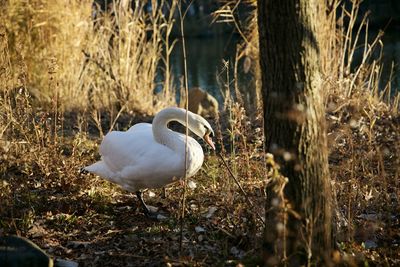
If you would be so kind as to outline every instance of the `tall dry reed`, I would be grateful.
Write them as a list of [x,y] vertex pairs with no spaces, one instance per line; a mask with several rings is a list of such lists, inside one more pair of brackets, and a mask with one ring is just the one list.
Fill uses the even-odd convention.
[[[144,4],[140,3],[133,10],[116,2],[107,12],[98,12],[95,20],[92,15],[94,11],[92,7],[93,1],[69,1],[63,0],[45,1],[8,0],[2,7],[0,18],[9,51],[9,70],[12,76],[22,77],[19,73],[22,65],[24,79],[22,83],[41,105],[57,101],[64,109],[117,108],[117,111],[123,107],[127,109],[151,113],[163,106],[175,103],[174,89],[171,82],[168,57],[171,51],[163,52],[164,44],[170,45],[169,37],[173,21],[173,15],[165,16],[162,11],[168,10],[168,14],[174,14],[175,4],[170,5],[164,1],[152,1],[152,8],[150,12],[146,10]],[[156,78],[159,73],[165,77],[166,83],[162,82],[158,86],[164,89],[156,93]],[[2,86],[2,92],[11,88]]]

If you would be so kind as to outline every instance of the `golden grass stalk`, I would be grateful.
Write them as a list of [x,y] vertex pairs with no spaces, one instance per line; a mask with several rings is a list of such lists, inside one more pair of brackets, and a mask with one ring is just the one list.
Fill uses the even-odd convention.
[[[168,5],[165,1],[152,1],[152,11],[148,14],[144,9],[144,4],[140,3],[132,11],[125,6],[115,4],[109,12],[105,12],[93,22],[92,15],[92,0],[77,1],[57,0],[52,1],[42,0],[8,0],[2,7],[0,18],[1,25],[5,25],[5,32],[9,49],[10,72],[19,77],[17,64],[24,66],[24,85],[40,104],[48,104],[56,99],[66,109],[117,108],[117,112],[123,107],[151,113],[166,105],[175,104],[175,96],[170,77],[169,62],[171,47],[163,55],[163,44],[168,44],[173,20],[173,15],[164,16],[161,9]],[[155,82],[159,69],[161,59],[164,60],[167,84],[157,95],[154,91],[156,86]],[[170,14],[174,14],[175,4],[168,6]],[[9,85],[2,90],[10,89]]]

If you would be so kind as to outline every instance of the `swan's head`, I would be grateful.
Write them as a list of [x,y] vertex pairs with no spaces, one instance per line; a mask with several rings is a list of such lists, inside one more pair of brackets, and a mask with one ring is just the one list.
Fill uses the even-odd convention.
[[199,115],[192,113],[192,120],[190,121],[190,125],[189,127],[192,132],[203,139],[213,150],[215,150],[215,146],[212,140],[212,137],[214,137],[214,132],[210,124],[204,118]]
[[[160,138],[158,140],[162,139],[159,135],[159,127],[167,127],[168,122],[173,121],[177,121],[186,126],[186,110],[181,108],[174,107],[170,107],[162,110],[156,115],[153,121],[153,132],[155,139]],[[214,137],[214,132],[211,126],[203,117],[192,112],[188,111],[188,128],[195,134],[201,138],[209,145],[215,150],[215,146],[212,140],[213,135]]]

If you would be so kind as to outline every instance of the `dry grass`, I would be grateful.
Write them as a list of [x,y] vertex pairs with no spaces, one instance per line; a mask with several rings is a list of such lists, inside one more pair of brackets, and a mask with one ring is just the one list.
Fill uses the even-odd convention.
[[[400,139],[399,94],[398,89],[392,90],[390,82],[384,86],[381,85],[382,61],[382,52],[384,44],[380,41],[384,33],[380,32],[372,42],[368,43],[366,34],[365,40],[360,40],[360,33],[368,30],[368,17],[364,17],[360,25],[354,25],[358,10],[358,3],[350,10],[344,10],[339,21],[339,34],[336,40],[335,58],[341,60],[332,60],[329,66],[337,76],[327,75],[327,86],[326,101],[331,174],[334,182],[337,196],[337,223],[338,231],[336,239],[343,261],[352,266],[366,262],[387,266],[398,264],[400,230],[398,229],[399,217],[399,207],[400,193],[398,189],[398,180],[400,172]],[[362,49],[363,58],[361,64],[354,69],[351,65],[356,49]],[[372,55],[378,51],[378,59]]]
[[[165,73],[163,83],[166,90],[154,95],[156,70],[161,61],[169,74],[168,52],[162,51],[162,44],[168,41],[172,17],[161,18],[160,9],[146,15],[141,8],[132,15],[122,11],[118,17],[104,17],[95,27],[91,19],[91,1],[9,1],[1,8],[0,21],[0,174],[0,234],[17,234],[30,238],[52,255],[75,260],[86,266],[117,266],[180,265],[236,265],[239,261],[251,266],[258,263],[263,228],[254,211],[263,214],[265,195],[264,190],[267,177],[281,178],[271,158],[263,154],[262,114],[258,110],[253,117],[248,117],[244,109],[245,103],[239,98],[227,98],[226,110],[214,124],[218,138],[218,146],[255,206],[250,207],[216,156],[207,152],[204,166],[196,178],[197,188],[188,189],[184,233],[184,253],[179,256],[179,223],[181,188],[175,185],[170,186],[168,199],[161,198],[158,189],[153,197],[146,193],[149,204],[160,207],[171,215],[165,222],[154,222],[145,218],[134,198],[114,185],[90,175],[79,175],[77,170],[98,158],[97,149],[101,132],[113,128],[125,129],[137,121],[151,121],[150,114],[162,107],[174,103],[172,79]],[[336,263],[389,265],[398,263],[400,233],[398,228],[399,220],[400,124],[398,96],[389,97],[389,89],[378,91],[380,62],[366,59],[356,71],[349,68],[355,42],[345,30],[334,38],[336,60],[325,62],[336,76],[326,74],[327,86],[326,106],[329,130],[331,174],[337,191],[339,221],[338,250],[333,259]],[[257,38],[251,35],[242,56],[256,62]],[[229,88],[240,96],[240,87]],[[281,187],[277,187],[277,195],[283,198]],[[225,87],[233,83],[228,76]],[[373,241],[377,248],[367,248]],[[278,208],[285,209],[284,199]],[[119,35],[114,32],[117,24]],[[365,56],[371,55],[367,48]]]
[[[152,114],[163,106],[175,104],[174,88],[170,86],[169,55],[172,51],[163,51],[163,44],[168,43],[172,25],[173,16],[163,16],[161,9],[169,8],[172,15],[176,4],[171,6],[164,2],[153,2],[152,13],[146,13],[141,3],[133,13],[120,6],[115,6],[113,14],[98,12],[96,20],[92,20],[92,1],[67,1],[63,0],[51,1],[39,1],[9,0],[3,6],[0,18],[5,46],[4,61],[8,61],[8,78],[15,83],[2,87],[3,92],[19,86],[25,87],[41,105],[56,102],[64,110],[81,109],[110,109],[117,113],[122,107]],[[160,84],[166,89],[158,94],[154,93],[158,67],[166,65],[161,72],[165,78],[165,83]]]
[[[196,179],[197,189],[188,189],[184,233],[183,254],[179,255],[179,223],[181,188],[175,185],[169,188],[167,200],[160,198],[161,190],[155,190],[156,195],[150,198],[150,191],[145,194],[149,205],[157,206],[170,215],[168,221],[156,222],[147,219],[140,211],[140,207],[133,197],[115,185],[90,175],[78,175],[78,167],[86,165],[97,157],[98,139],[89,139],[89,134],[75,129],[70,136],[52,135],[52,119],[43,112],[42,127],[32,125],[25,141],[16,138],[3,142],[1,159],[2,163],[0,171],[2,175],[1,194],[2,205],[0,209],[1,218],[0,223],[1,234],[17,234],[30,238],[52,255],[77,261],[85,266],[119,266],[123,264],[139,266],[185,263],[192,265],[233,264],[244,258],[252,263],[258,252],[263,227],[255,213],[263,214],[264,185],[265,169],[262,165],[259,143],[248,143],[241,137],[243,129],[236,129],[237,125],[248,125],[249,121],[243,116],[235,116],[234,124],[235,133],[229,133],[236,143],[220,143],[219,146],[230,147],[236,151],[236,157],[232,156],[227,159],[254,206],[250,207],[215,155],[207,153],[205,164]],[[248,135],[260,136],[261,131],[256,129],[248,129]],[[125,121],[120,127],[125,128],[129,122]]]

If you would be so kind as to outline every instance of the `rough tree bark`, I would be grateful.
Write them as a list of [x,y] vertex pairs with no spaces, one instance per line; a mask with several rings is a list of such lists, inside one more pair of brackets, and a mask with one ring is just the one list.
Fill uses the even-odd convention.
[[[324,110],[322,95],[321,58],[324,51],[320,44],[326,20],[326,8],[324,0],[288,0],[284,1],[266,0],[258,0],[258,17],[262,87],[264,106],[266,149],[273,154],[280,167],[281,173],[289,179],[283,192],[289,204],[278,204],[278,195],[272,191],[273,186],[267,187],[268,197],[266,207],[266,226],[264,246],[265,265],[276,265],[285,262],[291,265],[303,264],[312,261],[321,261],[328,262],[331,250],[331,191],[327,155]],[[278,206],[285,208],[285,217],[278,213]]]

